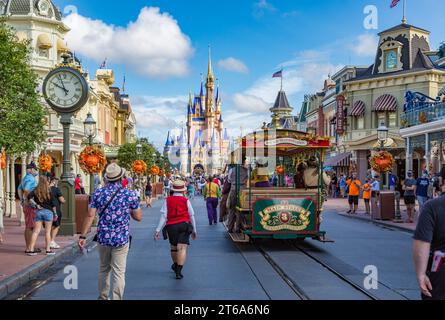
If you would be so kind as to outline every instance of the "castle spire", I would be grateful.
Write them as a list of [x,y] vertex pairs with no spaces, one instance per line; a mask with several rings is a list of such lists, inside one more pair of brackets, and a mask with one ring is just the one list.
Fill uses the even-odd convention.
[[209,81],[211,79],[213,83],[214,78],[212,66],[211,53],[211,48],[209,44],[208,51],[208,71],[207,80]]

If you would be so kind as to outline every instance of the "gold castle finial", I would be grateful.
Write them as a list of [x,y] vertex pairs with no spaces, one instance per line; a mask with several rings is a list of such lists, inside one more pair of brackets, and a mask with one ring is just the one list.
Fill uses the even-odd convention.
[[208,74],[207,79],[209,79],[213,80],[214,78],[212,66],[211,55],[211,48],[209,44],[208,49]]

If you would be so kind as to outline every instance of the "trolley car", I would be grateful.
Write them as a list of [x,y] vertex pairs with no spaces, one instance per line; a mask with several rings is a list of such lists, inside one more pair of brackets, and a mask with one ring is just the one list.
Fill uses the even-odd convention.
[[[330,141],[328,137],[321,137],[308,133],[284,129],[261,129],[241,138],[236,148],[231,152],[232,174],[236,180],[234,185],[232,181],[232,189],[235,185],[236,205],[232,204],[236,213],[242,222],[240,233],[230,233],[232,239],[237,242],[245,242],[257,238],[290,239],[303,239],[308,237],[322,241],[326,241],[325,232],[320,229],[323,218],[324,186],[326,182],[326,175],[323,170],[323,163],[325,151],[330,148]],[[286,175],[294,178],[291,184],[286,184]],[[314,181],[298,182],[301,178]]]

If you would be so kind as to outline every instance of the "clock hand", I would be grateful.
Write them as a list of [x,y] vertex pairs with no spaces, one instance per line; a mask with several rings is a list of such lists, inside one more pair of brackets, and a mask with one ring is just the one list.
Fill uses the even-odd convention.
[[64,90],[65,94],[69,93],[68,92],[68,90],[61,86],[53,82],[52,83],[53,85],[63,90]]
[[58,76],[58,77],[62,85],[65,92],[65,95],[67,95],[69,91],[66,89],[61,77],[60,73]]

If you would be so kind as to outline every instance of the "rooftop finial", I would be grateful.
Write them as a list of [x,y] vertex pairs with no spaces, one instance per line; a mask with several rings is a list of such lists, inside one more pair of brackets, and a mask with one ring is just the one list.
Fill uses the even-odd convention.
[[209,44],[208,49],[208,79],[212,79],[214,78],[212,66],[211,53],[211,47]]

